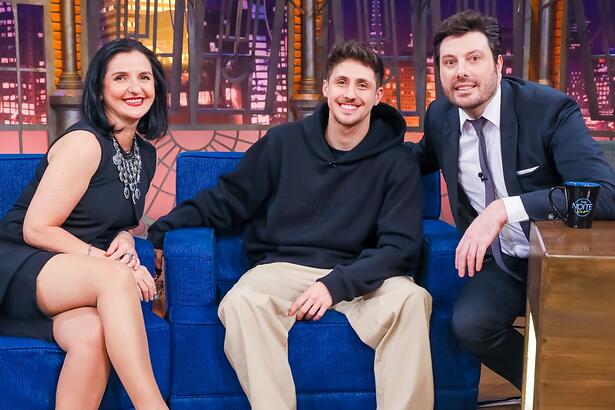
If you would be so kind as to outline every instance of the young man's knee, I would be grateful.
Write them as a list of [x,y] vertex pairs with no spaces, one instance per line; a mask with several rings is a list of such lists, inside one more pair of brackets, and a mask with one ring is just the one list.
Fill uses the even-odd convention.
[[402,304],[421,304],[431,308],[432,298],[428,291],[424,288],[416,284],[411,280],[408,277],[398,277],[391,278],[394,292],[398,294]]
[[430,293],[424,288],[418,285],[415,285],[413,290],[414,294],[412,295],[420,301],[431,307],[432,301],[432,297]]
[[222,321],[225,316],[231,313],[235,315],[240,314],[244,314],[250,311],[258,302],[258,295],[249,290],[236,286],[227,293],[219,304],[218,315]]

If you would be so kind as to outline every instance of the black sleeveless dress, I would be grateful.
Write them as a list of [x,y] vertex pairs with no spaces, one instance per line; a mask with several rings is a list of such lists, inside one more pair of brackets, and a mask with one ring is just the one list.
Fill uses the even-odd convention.
[[[15,205],[0,222],[0,296],[0,335],[11,336],[32,337],[53,342],[52,322],[50,318],[40,311],[36,302],[36,277],[43,267],[58,252],[51,252],[31,247],[23,241],[23,221],[28,207],[48,164],[46,155],[37,167],[34,178],[22,192]],[[143,213],[145,197],[155,172],[156,158],[155,148],[148,142],[137,136],[142,164],[141,178],[138,187],[141,193],[140,199],[134,205],[131,199],[124,198],[124,183],[119,180],[117,169],[112,160],[115,150],[111,138],[99,134],[94,128],[82,120],[66,130],[64,134],[77,130],[86,130],[95,135],[102,148],[101,161],[89,184],[88,188],[76,206],[61,227],[83,241],[101,249],[106,249],[119,231],[129,229],[137,225]]]

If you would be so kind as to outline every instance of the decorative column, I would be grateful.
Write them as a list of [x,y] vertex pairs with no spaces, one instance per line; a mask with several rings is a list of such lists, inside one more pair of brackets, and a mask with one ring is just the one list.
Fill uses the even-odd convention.
[[550,63],[552,52],[552,4],[552,0],[540,0],[541,9],[540,10],[540,50],[538,74],[538,82],[542,84],[550,86],[552,85],[551,76]]
[[62,72],[57,86],[57,90],[50,96],[50,104],[56,112],[56,136],[61,134],[65,129],[76,122],[80,119],[80,104],[83,85],[79,74],[77,71],[75,23],[75,5],[74,0],[61,0],[60,5],[62,53]]
[[302,17],[301,38],[301,81],[297,92],[292,99],[291,104],[296,119],[302,119],[311,114],[318,105],[321,97],[321,92],[316,80],[316,74],[315,65],[316,61],[315,32],[315,0],[302,0],[302,7],[303,13]]

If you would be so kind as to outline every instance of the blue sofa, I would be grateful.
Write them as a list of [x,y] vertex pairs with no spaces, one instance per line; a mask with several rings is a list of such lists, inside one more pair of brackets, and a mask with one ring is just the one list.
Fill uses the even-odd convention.
[[[29,409],[27,410],[54,409],[56,385],[65,354],[56,344],[28,338],[0,337],[0,410]],[[156,379],[164,397],[168,399],[170,390],[170,331],[168,323],[154,314],[149,303],[143,303],[143,308],[151,358]],[[0,215],[4,215],[16,200],[22,189],[32,178],[42,155],[0,155]],[[132,405],[116,374],[112,372],[100,409],[131,409]],[[150,242],[137,239],[137,248],[141,262],[153,272],[154,256]]]
[[[170,405],[175,409],[248,409],[248,402],[223,351],[224,329],[217,316],[218,303],[250,265],[243,251],[240,231],[218,235],[209,228],[192,228],[169,232],[164,241],[167,317],[171,326],[171,368],[172,379]],[[451,330],[452,309],[463,283],[454,270],[454,254],[459,235],[455,228],[439,220],[440,208],[440,181],[438,173],[423,177],[425,195],[424,228],[425,240],[423,266],[414,278],[434,296],[430,331],[435,387],[435,408],[440,409],[476,409],[479,363],[457,343]],[[375,409],[373,351],[359,340],[342,314],[329,311],[319,322],[298,322],[289,333],[289,359],[296,386],[299,409]],[[215,186],[220,175],[234,169],[242,154],[235,153],[184,153],[177,158],[177,202],[191,197],[200,189]]]

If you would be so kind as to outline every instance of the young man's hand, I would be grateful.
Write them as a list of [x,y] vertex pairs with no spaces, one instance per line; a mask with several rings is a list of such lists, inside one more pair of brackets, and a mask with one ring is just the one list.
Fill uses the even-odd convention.
[[490,204],[470,225],[459,242],[456,251],[455,266],[460,277],[464,277],[467,269],[468,276],[472,277],[474,274],[482,269],[484,257],[487,250],[495,239],[506,223],[508,218],[505,206],[502,200],[498,199]]
[[326,286],[320,282],[317,282],[312,285],[299,296],[288,311],[288,315],[291,316],[296,315],[297,320],[310,320],[318,321],[324,314],[332,305],[332,297]]

